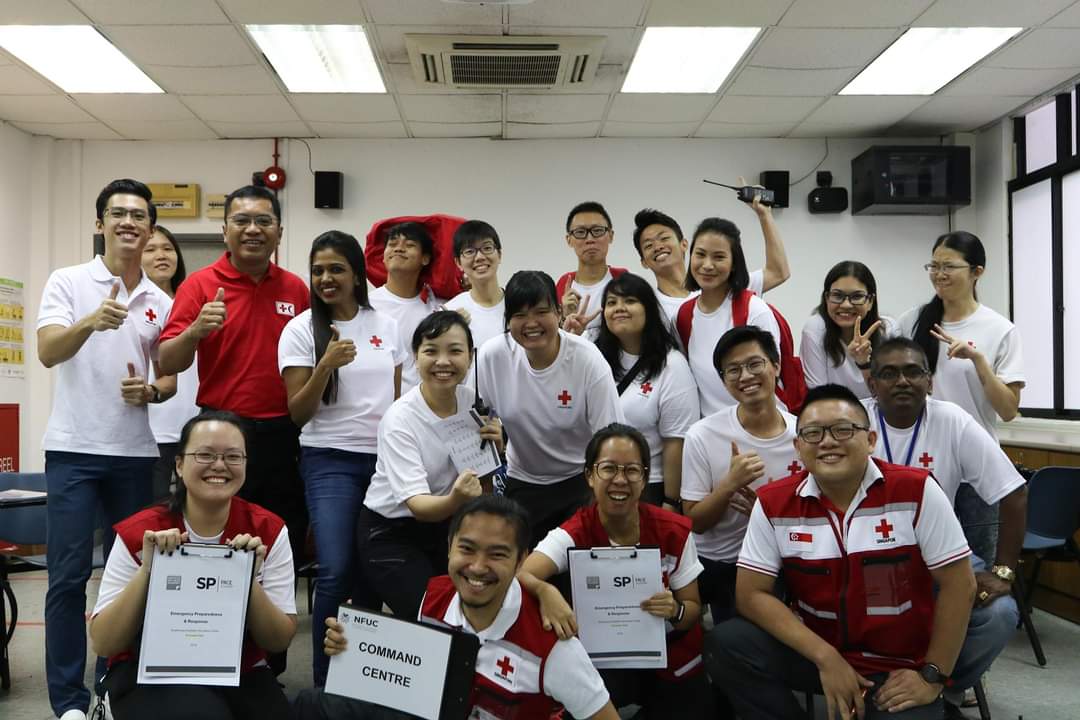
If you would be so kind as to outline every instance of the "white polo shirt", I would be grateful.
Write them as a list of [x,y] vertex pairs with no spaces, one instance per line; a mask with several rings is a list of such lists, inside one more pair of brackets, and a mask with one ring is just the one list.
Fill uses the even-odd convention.
[[432,293],[428,295],[426,303],[419,295],[409,298],[402,298],[390,292],[385,285],[369,292],[369,301],[373,308],[387,315],[397,322],[399,337],[398,345],[406,350],[407,356],[402,365],[401,393],[403,394],[420,383],[412,351],[412,338],[418,325],[430,314],[442,308],[444,302]]
[[[201,412],[196,401],[199,384],[197,356],[195,361],[187,369],[176,375],[176,393],[163,403],[148,404],[149,420],[156,442],[160,444],[178,443],[183,425],[190,419]],[[151,369],[151,382],[156,379]]]
[[466,310],[470,316],[469,326],[473,337],[474,346],[478,348],[491,338],[504,334],[504,300],[500,300],[497,304],[491,307],[482,306],[473,299],[468,291],[457,295],[446,303],[445,307],[449,310]]
[[[361,308],[350,321],[333,320],[332,324],[338,329],[341,339],[353,340],[356,350],[356,359],[338,370],[337,401],[328,405],[321,400],[314,416],[302,428],[300,442],[301,446],[338,449],[359,453],[376,453],[379,422],[394,400],[394,369],[404,364],[407,354],[401,346],[397,323],[386,314],[375,310]],[[278,346],[278,365],[281,373],[288,367],[315,367],[315,348],[310,308],[289,321],[283,329]]]
[[[840,365],[836,365],[824,347],[825,321],[816,311],[804,323],[800,341],[799,356],[802,362],[806,383],[809,388],[831,383],[843,385],[852,391],[860,399],[871,397],[871,392],[867,386],[862,373],[851,356],[845,352],[844,359]],[[891,337],[898,334],[898,325],[892,318],[880,316],[885,337]]]
[[128,363],[133,364],[137,375],[146,378],[157,355],[157,342],[172,304],[172,300],[143,273],[136,287],[130,294],[121,280],[108,270],[100,255],[88,263],[59,269],[51,273],[43,291],[36,329],[55,325],[67,328],[96,310],[109,295],[115,282],[121,285],[116,301],[128,307],[128,316],[118,330],[94,331],[74,356],[58,365],[51,412],[42,444],[44,450],[131,457],[158,457],[158,449],[149,423],[147,407],[126,405],[121,396],[121,380],[128,376]]

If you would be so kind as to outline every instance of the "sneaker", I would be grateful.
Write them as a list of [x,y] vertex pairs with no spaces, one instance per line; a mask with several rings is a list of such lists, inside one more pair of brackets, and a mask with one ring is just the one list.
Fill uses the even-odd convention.
[[87,720],[87,716],[84,711],[76,709],[71,709],[64,712],[59,718],[59,720]]

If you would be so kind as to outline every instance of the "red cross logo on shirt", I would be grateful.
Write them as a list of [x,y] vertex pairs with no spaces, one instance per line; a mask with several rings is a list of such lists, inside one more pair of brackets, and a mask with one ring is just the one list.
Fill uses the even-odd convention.
[[641,385],[641,390],[642,394],[647,395],[653,390],[653,386],[648,382],[646,382]]
[[797,461],[793,461],[787,468],[792,474],[798,473],[802,470],[801,465]]
[[504,656],[502,659],[496,662],[496,666],[499,668],[500,674],[503,678],[509,678],[509,675],[513,673],[515,669],[511,663],[509,656]]
[[934,459],[933,456],[929,456],[927,452],[923,451],[925,452],[920,456],[918,460],[925,468],[929,468],[932,463]]
[[152,323],[157,319],[157,315],[152,308],[147,308],[145,315],[148,321]]
[[894,528],[887,520],[886,518],[882,518],[880,523],[874,528],[875,532],[880,533],[882,537],[882,540],[888,540],[891,536],[891,532]]
[[383,342],[377,335],[373,335],[369,340],[370,344],[374,346],[375,348],[379,348]]
[[565,388],[557,398],[561,402],[562,406],[566,407],[572,399],[572,397]]

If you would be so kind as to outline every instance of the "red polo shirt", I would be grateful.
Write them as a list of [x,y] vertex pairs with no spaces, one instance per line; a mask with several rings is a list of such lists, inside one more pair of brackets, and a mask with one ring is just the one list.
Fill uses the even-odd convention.
[[309,289],[300,277],[271,263],[267,273],[258,284],[233,266],[227,252],[212,265],[189,275],[179,287],[165,328],[161,335],[161,342],[177,337],[196,319],[203,305],[213,300],[219,287],[225,291],[226,319],[224,326],[198,343],[197,359],[200,384],[196,401],[200,406],[231,411],[248,418],[269,418],[288,414],[287,396],[277,363],[279,336],[289,320],[309,307]]

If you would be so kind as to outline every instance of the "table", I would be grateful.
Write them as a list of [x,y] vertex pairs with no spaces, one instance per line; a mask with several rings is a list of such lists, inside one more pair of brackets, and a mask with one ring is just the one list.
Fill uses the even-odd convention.
[[[8,561],[6,555],[0,553],[0,689],[8,690],[11,684],[8,645],[13,636],[18,616],[18,609],[15,595],[8,579]],[[47,494],[12,498],[0,498],[0,518],[7,512],[20,508],[47,505]],[[7,609],[5,597],[12,607],[10,623],[7,618]]]

